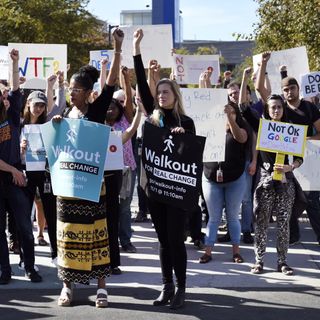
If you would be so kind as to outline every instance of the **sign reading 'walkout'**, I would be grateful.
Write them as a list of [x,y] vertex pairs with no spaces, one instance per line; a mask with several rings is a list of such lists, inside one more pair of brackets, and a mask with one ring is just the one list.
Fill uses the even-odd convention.
[[193,208],[197,204],[201,185],[202,167],[202,155],[206,138],[188,134],[173,134],[167,129],[154,126],[146,121],[144,129],[144,136],[142,150],[142,159],[143,167],[146,173],[148,182],[148,191],[151,197],[156,200],[177,207],[185,209]]
[[56,195],[67,197],[71,197],[98,202],[99,200],[104,169],[104,166],[110,131],[110,127],[89,121],[77,119],[64,119],[59,123],[51,122],[41,125],[41,131],[47,155],[50,168],[53,192]]

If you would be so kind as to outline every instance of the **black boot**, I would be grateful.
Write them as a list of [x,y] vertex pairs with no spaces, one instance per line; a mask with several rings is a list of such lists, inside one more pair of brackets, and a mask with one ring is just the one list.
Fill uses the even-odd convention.
[[176,310],[176,309],[180,308],[184,305],[185,299],[185,288],[178,288],[178,289],[172,300],[170,305],[170,309]]
[[153,303],[154,306],[160,306],[165,305],[170,301],[171,301],[175,293],[175,287],[173,283],[166,283],[168,284],[164,284],[161,294],[159,296]]

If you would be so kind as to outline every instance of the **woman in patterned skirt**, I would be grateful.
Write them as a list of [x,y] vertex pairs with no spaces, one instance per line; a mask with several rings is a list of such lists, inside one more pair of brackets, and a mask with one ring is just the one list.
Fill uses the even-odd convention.
[[[72,300],[72,283],[76,282],[88,285],[91,279],[97,279],[98,287],[96,301],[96,307],[106,307],[108,303],[107,298],[107,292],[105,289],[105,279],[109,272],[109,265],[110,259],[108,237],[105,210],[105,189],[103,185],[98,203],[74,198],[57,197],[57,215],[58,219],[57,226],[58,258],[58,276],[63,282],[63,287],[58,301],[58,305],[63,306],[69,306]],[[103,124],[107,110],[112,98],[116,81],[119,71],[120,55],[123,38],[123,33],[120,29],[116,29],[113,33],[115,51],[109,75],[100,95],[94,102],[90,103],[88,101],[94,85],[99,76],[98,70],[90,66],[82,67],[77,73],[72,76],[69,89],[72,107],[70,111],[63,116],[75,119],[82,119],[97,122]],[[56,116],[54,120],[59,121],[63,118]]]

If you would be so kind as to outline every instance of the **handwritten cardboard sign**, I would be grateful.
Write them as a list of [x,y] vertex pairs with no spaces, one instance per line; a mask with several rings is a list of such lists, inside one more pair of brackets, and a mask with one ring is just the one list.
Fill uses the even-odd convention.
[[173,54],[173,62],[174,74],[176,78],[177,83],[182,84],[199,84],[199,77],[201,73],[209,69],[212,69],[211,83],[215,85],[218,81],[220,73],[219,55],[181,55]]
[[13,48],[19,50],[19,75],[26,78],[26,82],[21,87],[28,89],[46,89],[46,79],[58,71],[63,71],[66,77],[67,71],[67,45],[63,44],[45,44],[23,43],[9,43],[8,46],[9,53]]
[[203,136],[207,138],[203,155],[203,162],[209,162],[224,161],[225,155],[226,127],[226,117],[224,111],[224,107],[227,103],[227,89],[204,89],[194,88],[196,89],[183,88],[181,90],[186,114],[194,120],[197,135]]
[[133,35],[136,30],[140,28],[143,30],[144,36],[141,42],[141,52],[143,61],[145,68],[147,68],[149,60],[155,59],[164,68],[172,68],[172,62],[171,49],[173,48],[172,29],[171,24],[167,24],[165,25],[151,25],[129,26],[122,26],[120,27],[124,32],[125,35],[122,46],[122,60],[121,64],[129,68],[133,68],[133,60],[132,56],[133,48]]
[[[277,51],[273,51],[267,65],[267,70],[272,90],[272,93],[281,94],[281,77],[279,67],[283,65],[287,66],[288,77],[289,75],[297,79],[297,82],[300,78],[300,75],[303,74],[309,73],[309,66],[306,47],[302,45],[302,47],[293,48],[284,50]],[[258,67],[258,62],[262,61],[261,60],[261,54],[253,56],[253,61],[254,71],[257,71]]]

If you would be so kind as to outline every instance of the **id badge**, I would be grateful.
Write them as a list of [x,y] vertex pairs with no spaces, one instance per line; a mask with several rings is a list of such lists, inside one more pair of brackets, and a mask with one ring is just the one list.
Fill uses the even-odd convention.
[[44,193],[50,193],[51,191],[51,186],[50,182],[45,182],[44,185]]
[[223,171],[220,169],[218,169],[216,173],[216,181],[219,182],[223,182]]

